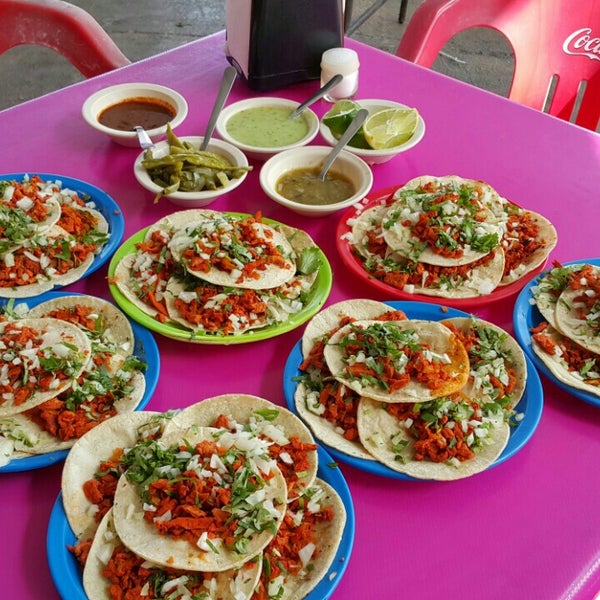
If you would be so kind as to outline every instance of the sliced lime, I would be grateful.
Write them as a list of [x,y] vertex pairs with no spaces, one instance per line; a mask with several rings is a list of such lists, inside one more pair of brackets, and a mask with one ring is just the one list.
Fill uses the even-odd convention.
[[324,125],[328,127],[334,136],[339,136],[343,134],[354,117],[360,109],[359,104],[351,100],[343,99],[336,102],[330,110],[323,116],[322,121]]
[[364,137],[369,146],[374,149],[389,149],[404,143],[410,139],[414,134],[418,123],[419,115],[417,110],[413,108],[388,108],[376,112],[370,115],[365,122],[363,126]]

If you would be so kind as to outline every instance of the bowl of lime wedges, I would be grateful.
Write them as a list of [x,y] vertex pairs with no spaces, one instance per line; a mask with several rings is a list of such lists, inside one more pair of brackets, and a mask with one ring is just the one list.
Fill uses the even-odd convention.
[[365,108],[370,112],[362,127],[346,146],[345,149],[361,158],[370,165],[386,162],[399,154],[412,148],[421,141],[425,133],[425,123],[417,109],[393,101],[378,99],[363,99],[355,101],[346,99],[337,101],[321,119],[319,128],[322,138],[329,144],[333,146],[346,129],[360,108]]

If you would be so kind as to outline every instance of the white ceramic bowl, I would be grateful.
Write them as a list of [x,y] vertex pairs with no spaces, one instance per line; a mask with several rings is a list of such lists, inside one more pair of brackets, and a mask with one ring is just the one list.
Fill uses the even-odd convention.
[[[188,208],[195,208],[207,206],[215,200],[241,185],[247,176],[247,171],[239,177],[232,179],[228,185],[217,189],[194,192],[178,191],[163,197],[178,206]],[[239,149],[224,141],[212,138],[208,145],[207,150],[223,157],[234,166],[241,167],[248,167],[249,163],[245,155]],[[134,164],[134,175],[140,184],[155,195],[163,189],[152,181],[147,171],[142,164],[145,152],[141,152]],[[160,158],[169,154],[169,145],[167,141],[157,143],[152,152],[155,158]],[[185,136],[177,138],[182,142],[189,142],[198,148],[202,142],[203,136]]]
[[319,120],[316,114],[309,108],[305,109],[299,118],[303,118],[308,126],[308,131],[304,137],[296,142],[287,145],[263,147],[249,145],[239,141],[230,135],[227,129],[227,123],[232,116],[243,110],[266,106],[287,108],[291,111],[298,107],[300,103],[292,100],[274,97],[257,97],[240,101],[227,106],[221,111],[216,124],[216,131],[222,139],[239,148],[250,158],[264,161],[279,152],[308,144],[315,138],[319,130]]
[[[82,108],[82,114],[85,121],[93,128],[108,135],[114,141],[124,146],[133,147],[139,147],[136,131],[124,131],[108,127],[99,122],[98,118],[104,110],[126,100],[136,98],[150,98],[167,104],[172,108],[175,115],[171,121],[171,127],[174,129],[184,121],[188,112],[188,106],[184,97],[176,91],[161,85],[149,83],[124,83],[99,90],[86,99]],[[160,127],[146,130],[151,139],[155,142],[165,137],[167,129],[166,125]]]
[[[425,123],[420,114],[415,133],[407,142],[389,149],[382,149],[380,150],[355,148],[346,144],[345,148],[350,152],[360,157],[369,164],[377,164],[386,162],[399,154],[408,150],[420,142],[425,133]],[[382,109],[398,107],[401,108],[410,108],[405,105],[392,101],[376,99],[355,100],[362,108],[366,108],[370,114]],[[333,146],[337,141],[330,129],[321,122],[320,125],[320,134],[327,143]]]
[[357,156],[344,150],[340,153],[333,164],[331,169],[350,179],[356,190],[355,194],[349,198],[335,204],[319,205],[306,205],[287,199],[276,191],[277,182],[283,174],[295,169],[320,167],[331,150],[329,146],[306,146],[288,150],[277,154],[264,163],[261,169],[259,178],[262,189],[272,200],[304,216],[317,217],[326,216],[345,208],[349,207],[363,199],[369,192],[373,183],[373,176],[369,165]]

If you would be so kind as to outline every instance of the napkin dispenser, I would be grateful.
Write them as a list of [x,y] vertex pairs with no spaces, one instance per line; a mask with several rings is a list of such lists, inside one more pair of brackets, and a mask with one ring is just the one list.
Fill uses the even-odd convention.
[[245,80],[250,88],[261,91],[268,90],[311,79],[319,79],[321,54],[328,48],[343,46],[343,0],[226,0],[226,20],[227,58]]

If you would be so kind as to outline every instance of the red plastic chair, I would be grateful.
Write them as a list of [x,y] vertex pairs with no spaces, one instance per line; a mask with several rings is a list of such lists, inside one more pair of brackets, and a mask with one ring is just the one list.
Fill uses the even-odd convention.
[[430,67],[445,44],[457,33],[474,27],[489,27],[504,35],[512,47],[515,59],[515,68],[508,98],[596,131],[600,120],[600,0],[481,0],[424,0],[411,18],[395,54],[418,64]]
[[46,46],[58,52],[70,61],[86,78],[106,72],[130,63],[109,35],[91,15],[81,8],[60,0],[0,0],[0,54],[15,46],[29,44]]

